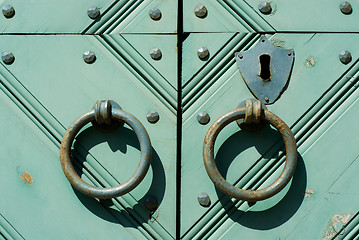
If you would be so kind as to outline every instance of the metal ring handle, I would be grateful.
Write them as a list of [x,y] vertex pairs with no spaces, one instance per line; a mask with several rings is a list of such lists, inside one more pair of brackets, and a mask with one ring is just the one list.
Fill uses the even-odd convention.
[[133,175],[125,182],[115,187],[102,188],[93,186],[82,180],[76,172],[71,162],[70,153],[71,147],[75,137],[81,129],[84,126],[90,122],[95,120],[96,113],[96,109],[90,111],[82,115],[73,122],[66,132],[62,141],[60,149],[60,159],[62,168],[67,178],[73,187],[79,191],[91,197],[102,199],[113,198],[126,194],[135,188],[144,178],[149,168],[151,160],[151,143],[147,132],[139,120],[132,115],[124,111],[118,109],[112,108],[111,114],[111,118],[118,121],[123,121],[131,127],[137,136],[140,144],[141,156],[139,165]]
[[246,108],[238,108],[227,113],[214,122],[207,132],[204,142],[203,149],[203,158],[205,167],[208,175],[217,188],[229,196],[239,200],[251,201],[251,202],[263,200],[271,197],[282,190],[287,185],[294,173],[297,162],[297,149],[294,136],[290,129],[281,119],[271,112],[267,110],[262,111],[262,119],[264,119],[276,128],[281,134],[285,143],[286,153],[286,162],[283,171],[277,180],[268,187],[258,190],[243,190],[232,185],[223,178],[216,165],[214,157],[214,147],[215,141],[218,135],[223,128],[233,121],[246,117],[246,113],[251,112]]

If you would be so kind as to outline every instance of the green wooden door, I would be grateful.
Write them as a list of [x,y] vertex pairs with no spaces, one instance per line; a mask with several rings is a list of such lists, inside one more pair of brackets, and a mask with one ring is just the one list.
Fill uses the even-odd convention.
[[[25,1],[1,1],[4,15],[0,17],[0,53],[4,54],[0,66],[0,102],[1,140],[0,176],[3,192],[0,202],[0,239],[321,239],[358,239],[358,160],[359,130],[356,126],[358,115],[358,78],[359,2],[350,1],[353,10],[344,14],[339,7],[340,1],[314,1],[305,0],[298,2],[279,0],[271,2],[271,11],[264,14],[257,8],[261,1],[127,0]],[[240,102],[254,97],[243,80],[233,53],[250,49],[259,41],[261,35],[265,35],[276,47],[295,50],[295,59],[288,85],[278,100],[266,108],[281,118],[293,131],[298,147],[298,164],[292,180],[280,193],[264,201],[248,202],[230,198],[216,188],[208,176],[204,166],[202,152],[205,135],[216,119],[237,107]],[[143,125],[151,139],[152,159],[150,167],[142,182],[129,193],[119,197],[103,200],[89,197],[77,191],[66,178],[60,165],[60,145],[66,130],[78,116],[91,110],[96,101],[108,98],[118,103],[123,110],[135,116]],[[280,135],[273,127],[267,127],[255,133],[242,130],[232,122],[219,135],[214,149],[218,170],[231,184],[244,189],[260,189],[272,183],[282,171],[285,162],[284,145]],[[103,133],[88,123],[78,134],[72,148],[72,162],[80,177],[94,186],[106,188],[124,183],[136,169],[141,157],[140,144],[135,134],[127,124],[110,133]],[[345,50],[349,51],[353,59],[344,65],[339,58],[339,53]],[[145,202],[153,196],[159,204],[154,211],[147,209]],[[198,196],[205,193],[211,201],[206,206],[199,203]],[[157,111],[159,121],[150,121],[146,115],[151,111]],[[206,112],[211,119],[199,123],[198,114]],[[97,56],[89,60],[88,51]]]

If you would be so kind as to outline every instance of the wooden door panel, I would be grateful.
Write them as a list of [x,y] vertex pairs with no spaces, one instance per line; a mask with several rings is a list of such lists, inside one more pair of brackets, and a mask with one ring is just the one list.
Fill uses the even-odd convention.
[[[8,18],[2,17],[0,24],[0,29],[3,34],[10,34],[14,33],[27,34],[53,34],[57,33],[72,34],[108,34],[112,33],[116,34],[123,33],[174,33],[177,29],[177,1],[172,0],[163,2],[159,1],[145,0],[127,0],[123,1],[113,0],[97,0],[89,2],[85,0],[79,0],[75,1],[67,0],[60,1],[50,0],[38,0],[34,1],[19,2],[17,1],[2,1],[0,7],[11,5],[15,11],[15,16]],[[159,8],[162,14],[161,19],[155,21],[148,15],[151,8]],[[92,7],[96,7],[100,10],[100,14],[97,18],[92,19],[88,16],[87,10]]]
[[[340,4],[345,1],[330,1],[330,2],[323,0],[314,2],[309,0],[300,1],[295,3],[283,0],[278,0],[271,2],[272,10],[271,14],[264,14],[259,11],[258,6],[263,1],[259,0],[254,1],[244,1],[252,9],[271,26],[277,31],[302,32],[300,31],[323,32],[358,32],[359,28],[355,23],[359,18],[359,4],[355,1],[349,1],[353,11],[349,14],[343,14],[340,9]],[[240,5],[243,1],[235,0],[233,4]]]
[[[10,91],[9,96],[15,98],[18,106],[25,106],[31,116],[35,116],[35,122],[50,139],[49,143],[59,146],[66,129],[79,115],[90,110],[98,99],[111,99],[120,104],[123,109],[137,117],[142,123],[151,137],[153,156],[149,172],[139,186],[130,193],[111,201],[99,202],[87,198],[82,195],[72,191],[73,198],[66,200],[71,205],[71,199],[75,199],[92,213],[97,218],[103,218],[96,209],[104,207],[113,215],[125,216],[136,224],[122,225],[126,228],[130,228],[142,237],[171,239],[175,235],[176,153],[176,111],[174,107],[176,91],[164,77],[144,58],[149,52],[158,37],[154,36],[152,40],[147,36],[147,49],[142,52],[131,47],[131,40],[125,41],[122,36],[118,36],[118,45],[111,44],[102,38],[93,36],[4,36],[0,39],[3,43],[3,48],[13,52],[16,59],[11,65],[1,65],[1,85]],[[87,126],[80,132],[74,144],[74,156],[84,178],[93,185],[105,187],[118,185],[128,179],[136,168],[140,158],[139,143],[133,131],[126,126],[108,134],[100,133],[91,126]],[[149,195],[155,196],[160,204],[156,212],[152,214],[144,207],[144,198]],[[166,55],[166,61],[176,63],[176,36],[165,36],[173,52]],[[82,54],[86,49],[95,51],[97,58],[94,63],[88,64],[83,61]],[[146,116],[150,110],[157,110],[161,119],[155,124],[148,123]],[[63,176],[58,155],[52,157],[59,176]],[[46,212],[48,207],[38,204],[32,211]],[[63,178],[54,180],[72,189],[67,179]],[[31,163],[32,168],[41,168],[36,162],[37,156]],[[14,195],[4,199],[10,203]],[[10,171],[14,166],[10,166],[4,170]],[[73,220],[79,221],[83,217],[79,216]],[[105,218],[104,225],[106,220],[111,227],[113,224]],[[167,54],[167,47],[163,51],[163,55]],[[109,230],[110,234],[121,235]],[[166,93],[165,87],[171,90]],[[16,226],[17,221],[11,221]],[[14,183],[8,182],[9,187]],[[151,82],[157,81],[157,85]],[[54,229],[52,234],[56,234]]]
[[[306,0],[298,2],[294,2],[283,0],[269,1],[272,10],[268,13],[263,14],[258,7],[262,0],[249,1],[237,0],[228,1],[224,0],[205,0],[201,1],[183,0],[183,5],[184,19],[183,17],[184,32],[239,32],[243,33],[248,32],[336,32],[358,32],[359,28],[356,23],[359,18],[358,10],[359,6],[356,1],[349,1],[353,11],[349,14],[342,14],[339,6],[342,1],[327,1],[323,0],[314,2],[310,0]],[[208,11],[205,17],[197,17],[194,13],[194,8],[200,4],[204,5]]]
[[[182,212],[181,233],[184,239],[193,239],[208,238],[217,239],[225,233],[232,237],[241,232],[251,238],[259,237],[264,229],[251,228],[251,222],[255,222],[255,212],[251,215],[250,211],[260,211],[269,212],[282,206],[284,212],[288,211],[294,214],[309,214],[310,210],[305,205],[304,192],[315,188],[309,187],[309,179],[313,178],[324,185],[316,187],[323,190],[330,187],[332,175],[339,177],[356,157],[344,156],[345,160],[342,164],[335,162],[346,148],[333,148],[332,155],[337,154],[330,167],[334,172],[328,173],[326,181],[323,177],[316,177],[318,169],[313,166],[308,170],[306,157],[301,149],[311,147],[329,127],[326,121],[337,114],[337,108],[354,96],[358,70],[356,62],[358,54],[354,47],[358,37],[354,34],[303,34],[293,33],[283,34],[279,33],[271,36],[269,40],[280,47],[295,50],[295,60],[289,84],[277,102],[266,107],[286,122],[291,128],[296,138],[302,164],[298,163],[297,176],[281,193],[270,199],[257,203],[252,207],[245,202],[231,200],[213,186],[203,166],[202,151],[204,137],[210,125],[218,118],[236,107],[242,100],[253,97],[240,74],[234,58],[229,56],[235,52],[250,48],[257,40],[259,35],[249,34],[246,41],[241,42],[242,36],[228,38],[227,45],[210,51],[222,53],[211,58],[192,77],[192,82],[198,75],[198,83],[194,86],[200,90],[192,93],[190,100],[183,103],[182,168],[181,208]],[[217,166],[228,181],[242,188],[258,189],[267,186],[277,178],[282,170],[284,161],[283,154],[283,143],[280,136],[275,130],[268,128],[256,133],[241,131],[235,123],[231,123],[219,134],[215,147]],[[290,217],[281,221],[281,229],[274,225],[269,227],[273,235],[285,237],[298,222]],[[345,65],[340,62],[338,55],[344,49],[351,51],[354,60],[349,64]],[[210,197],[212,203],[209,208],[201,207],[196,198],[202,192],[206,192]],[[197,114],[202,111],[208,112],[211,119],[208,125],[200,125],[197,120]],[[258,221],[271,223],[269,215],[258,216]],[[216,33],[207,33],[209,41],[215,41]],[[327,216],[322,214],[319,221],[328,222]],[[291,205],[288,198],[295,203],[293,208],[285,207]],[[230,42],[237,39],[238,46]],[[222,59],[216,59],[217,56],[228,56]],[[339,127],[331,130],[340,133]],[[210,67],[212,61],[218,64]],[[234,221],[237,217],[244,221]],[[195,54],[189,51],[183,54]],[[318,151],[325,151],[318,147]],[[228,226],[225,222],[232,222]],[[319,162],[313,165],[320,166]]]

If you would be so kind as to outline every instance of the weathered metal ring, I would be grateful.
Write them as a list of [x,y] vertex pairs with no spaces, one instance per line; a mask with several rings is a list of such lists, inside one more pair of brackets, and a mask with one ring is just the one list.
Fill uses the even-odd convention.
[[267,110],[264,110],[262,117],[277,129],[281,134],[283,138],[286,150],[286,162],[283,171],[277,180],[268,187],[258,190],[245,190],[234,186],[227,182],[220,173],[216,165],[214,155],[214,145],[217,137],[221,130],[231,122],[245,117],[246,112],[246,108],[238,108],[227,113],[214,122],[207,132],[204,142],[203,149],[203,158],[205,167],[208,175],[217,188],[227,195],[238,200],[243,200],[253,202],[263,200],[271,197],[282,190],[287,185],[294,173],[297,162],[297,151],[296,142],[293,134],[290,129],[281,119],[271,112]]
[[117,197],[126,194],[135,188],[144,178],[149,168],[151,160],[151,153],[152,149],[150,140],[147,132],[139,120],[132,115],[124,111],[118,109],[112,108],[112,119],[119,121],[124,122],[130,126],[136,134],[140,144],[141,156],[139,165],[133,175],[126,182],[114,187],[102,188],[93,186],[87,183],[83,180],[80,177],[76,172],[71,162],[70,153],[71,147],[75,137],[81,129],[84,126],[90,122],[95,120],[95,110],[92,110],[82,115],[73,122],[66,132],[62,141],[60,149],[60,159],[62,168],[67,178],[73,187],[82,193],[95,198],[104,199]]

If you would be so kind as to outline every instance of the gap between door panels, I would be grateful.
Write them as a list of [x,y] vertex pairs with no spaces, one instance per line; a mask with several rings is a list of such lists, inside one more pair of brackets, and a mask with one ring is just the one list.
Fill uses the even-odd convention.
[[182,150],[181,152],[182,144],[182,44],[185,37],[183,31],[183,0],[178,0],[177,29],[177,48],[178,52],[177,56],[178,60],[177,61],[178,66],[177,75],[178,73],[177,80],[177,123],[177,143],[176,176],[176,234],[175,239],[180,239],[180,223],[181,217],[180,215],[181,211],[180,207],[181,195],[181,156]]

